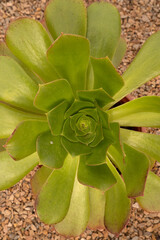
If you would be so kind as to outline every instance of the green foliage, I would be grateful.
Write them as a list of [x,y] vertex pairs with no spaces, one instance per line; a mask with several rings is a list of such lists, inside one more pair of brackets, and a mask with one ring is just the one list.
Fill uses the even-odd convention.
[[33,192],[36,197],[37,214],[43,222],[55,225],[56,231],[68,237],[80,235],[88,226],[95,229],[105,227],[111,232],[117,235],[124,227],[129,217],[131,206],[131,198],[136,198],[143,209],[154,212],[160,211],[160,178],[151,171],[155,161],[160,161],[160,136],[126,129],[128,127],[160,127],[160,97],[154,96],[144,97],[119,106],[113,105],[142,84],[160,74],[160,52],[159,48],[160,32],[155,33],[146,42],[131,65],[122,76],[115,69],[119,64],[126,50],[126,43],[120,36],[121,31],[119,14],[116,8],[108,3],[104,2],[91,4],[86,10],[83,0],[51,0],[46,9],[45,14],[47,29],[38,22],[27,18],[17,20],[11,23],[6,34],[6,43],[0,43],[0,87],[0,190],[7,189],[15,184],[37,165],[42,165],[35,174],[31,182]]

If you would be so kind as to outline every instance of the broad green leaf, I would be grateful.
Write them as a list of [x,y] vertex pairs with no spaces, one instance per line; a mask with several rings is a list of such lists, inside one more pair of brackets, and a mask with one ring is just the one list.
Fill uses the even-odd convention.
[[112,60],[113,65],[117,68],[121,62],[121,61],[125,54],[127,48],[127,44],[125,40],[126,39],[124,39],[121,37],[120,36],[119,42],[118,44]]
[[18,160],[19,160],[35,152],[36,150],[36,140],[37,138],[41,133],[49,130],[48,126],[47,121],[33,120],[26,120],[19,124],[11,136],[8,140],[5,146],[5,147],[7,151],[13,159]]
[[47,113],[47,117],[50,129],[51,129],[52,134],[56,136],[56,135],[60,135],[62,131],[63,125],[65,118],[64,120],[65,113],[68,108],[68,102],[66,101],[64,101],[58,105],[50,111]]
[[72,158],[69,154],[66,159],[62,168],[55,170],[54,169],[43,186],[37,198],[37,213],[39,217],[44,223],[49,224],[54,224],[59,222],[63,220],[67,213],[69,208],[70,204],[75,177],[78,162],[78,158]]
[[48,168],[44,166],[42,166],[42,167],[38,169],[32,178],[31,181],[32,193],[33,191],[34,196],[38,196],[37,195],[40,191],[43,185],[46,181],[51,173],[52,173],[53,169]]
[[92,109],[88,108],[89,109],[83,109],[79,111],[81,112],[87,115],[88,116],[90,116],[96,121],[100,120],[99,119],[98,113],[96,108]]
[[109,118],[110,122],[117,122],[122,126],[126,126],[147,127],[160,127],[160,97],[156,96],[146,96],[131,101],[127,103],[121,105],[115,108],[110,109],[110,110],[106,112],[109,114]]
[[87,38],[89,39],[91,46],[91,56],[99,58],[108,56],[111,60],[114,54],[120,37],[121,27],[121,23],[120,16],[118,11],[114,6],[109,3],[105,2],[101,2],[99,3],[98,2],[91,4],[88,8],[88,19]]
[[103,88],[110,96],[114,96],[121,88],[124,84],[124,82],[122,78],[116,70],[114,66],[112,64],[108,57],[102,58],[95,58],[91,57],[91,62],[93,67],[94,77],[94,89],[101,88]]
[[78,142],[77,138],[76,137],[75,132],[71,127],[70,123],[70,119],[69,118],[65,120],[63,127],[62,135],[70,141],[73,142]]
[[87,108],[94,108],[94,104],[90,102],[85,101],[75,100],[74,102],[68,110],[67,112],[66,110],[65,118],[67,118],[81,110]]
[[34,119],[41,120],[39,119],[45,120],[46,119],[45,115],[43,115],[33,114],[28,112],[24,112],[9,106],[3,103],[0,103],[0,138],[7,138],[11,135],[13,131],[20,122],[26,120],[30,119]]
[[126,155],[125,160],[124,168],[122,172],[122,174],[126,187],[127,193],[129,197],[135,197],[143,195],[145,184],[149,168],[149,161],[147,157],[141,152],[140,152],[126,144],[124,144],[124,151]]
[[96,188],[104,192],[114,185],[116,182],[116,180],[112,173],[108,167],[107,164],[103,164],[95,166],[90,166],[86,165],[85,159],[83,157],[80,157],[80,161],[78,171],[78,178],[79,182],[83,184],[91,187]]
[[62,34],[53,44],[49,49],[47,55],[50,62],[55,68],[59,75],[63,78],[67,79],[71,85],[75,95],[76,91],[77,90],[81,90],[85,89],[86,85],[86,77],[87,69],[89,62],[89,43],[87,39],[81,36],[75,35],[68,35]]
[[91,61],[90,59],[87,71],[87,75],[86,88],[88,90],[92,90],[94,86],[94,75],[93,68],[91,62]]
[[90,207],[90,219],[89,217],[88,227],[95,230],[100,229],[104,229],[104,219],[105,201],[105,194],[99,190],[98,189],[90,188],[89,189]]
[[125,226],[129,217],[131,208],[131,201],[132,200],[128,199],[125,185],[121,177],[115,168],[108,159],[107,163],[110,169],[114,175],[117,181],[117,183],[110,189],[106,192],[106,196],[105,215],[104,220],[107,230],[112,233],[118,235],[122,230]]
[[155,160],[160,162],[160,136],[158,135],[134,131],[124,129],[120,129],[120,134],[122,142],[123,142],[133,147],[139,151],[140,151],[148,155]]
[[62,137],[62,144],[68,153],[72,155],[74,157],[80,155],[88,154],[92,152],[92,148],[91,148],[88,146],[79,142],[72,142],[67,139],[64,137]]
[[141,207],[146,211],[153,212],[160,212],[160,177],[158,176],[154,173],[150,171],[148,175],[145,187],[144,193],[145,194],[141,197],[136,198],[136,199]]
[[29,76],[29,77],[33,79],[37,84],[42,82],[40,78],[33,73],[28,67],[15,56],[14,55],[9,49],[6,44],[5,42],[0,42],[0,55],[4,56],[8,56],[14,59],[25,71]]
[[26,18],[21,18],[11,23],[7,31],[6,36],[6,43],[9,48],[15,56],[19,59],[31,70],[40,76],[41,79],[45,82],[54,81],[52,80],[57,79],[59,78],[53,67],[48,61],[46,57],[46,53],[48,49],[52,43],[52,41],[44,27],[37,21],[32,19]]
[[58,79],[60,80],[56,80],[49,83],[39,85],[39,89],[34,101],[35,106],[40,109],[47,112],[48,111],[55,107],[63,101],[65,100],[71,103],[72,103],[73,99],[73,93],[70,85],[67,80],[63,79]]
[[40,164],[52,168],[58,168],[62,167],[64,161],[67,155],[67,153],[61,143],[61,136],[53,136],[50,131],[48,132],[42,133],[37,139],[37,145],[36,143],[37,148],[37,152],[39,156],[40,160]]
[[45,18],[47,26],[53,37],[55,40],[62,32],[64,33],[82,35],[86,36],[86,10],[85,5],[83,0],[54,0],[50,1],[45,11]]
[[36,83],[31,79],[17,62],[11,58],[7,56],[0,56],[0,100],[13,105],[20,108],[30,111],[31,111],[35,112],[39,110],[35,108],[33,104],[33,101],[37,91],[38,91],[38,87]]
[[142,47],[141,49],[129,67],[123,75],[123,78],[125,82],[125,84],[121,89],[114,97],[115,100],[118,101],[140,86],[146,82],[159,75],[160,73],[160,52],[159,48],[160,36],[160,31],[158,31],[158,32],[149,37]]
[[90,211],[89,202],[89,196],[88,187],[85,186],[79,183],[77,179],[75,179],[74,188],[73,186],[73,191],[69,208],[68,212],[65,218],[59,223],[55,225],[55,229],[56,231],[64,236],[71,237],[75,237],[79,235],[84,231],[85,231],[89,217],[89,209]]
[[77,95],[80,100],[89,101],[93,102],[94,104],[95,100],[101,108],[102,107],[113,101],[115,101],[111,98],[112,97],[108,95],[108,93],[101,88],[93,90],[87,90],[79,91],[78,90]]
[[4,190],[9,188],[16,184],[19,181],[33,169],[38,163],[38,155],[35,153],[30,156],[25,158],[22,160],[17,162],[12,159],[5,150],[4,152],[0,152],[0,190]]

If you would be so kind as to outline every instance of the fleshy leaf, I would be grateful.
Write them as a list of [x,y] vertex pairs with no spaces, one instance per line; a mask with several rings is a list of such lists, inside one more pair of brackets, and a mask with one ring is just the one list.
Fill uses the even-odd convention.
[[35,96],[38,89],[38,87],[36,83],[31,79],[17,62],[11,58],[6,56],[0,56],[0,80],[1,78],[0,85],[0,100],[13,105],[20,108],[25,109],[29,111],[34,111],[32,112],[39,111],[33,105],[33,101]]
[[75,100],[74,102],[68,110],[65,115],[65,118],[67,118],[81,110],[87,108],[93,108],[94,106],[94,104],[90,102],[84,101]]
[[77,179],[75,179],[74,187],[68,212],[65,218],[59,223],[55,225],[55,228],[57,232],[65,236],[70,237],[75,237],[81,234],[85,229],[87,227],[87,223],[89,218],[89,196],[88,187],[85,186],[79,183]]
[[13,108],[3,103],[0,103],[0,138],[8,138],[19,123],[22,121],[30,119],[34,119],[41,120],[39,119],[45,120],[46,119],[45,115],[32,114],[32,113],[20,111],[20,110]]
[[87,90],[79,91],[78,90],[77,95],[80,100],[89,101],[93,102],[94,104],[95,100],[101,108],[102,107],[113,101],[115,101],[110,97],[112,96],[109,96],[107,92],[106,92],[101,88],[99,89],[91,90]]
[[127,48],[127,44],[125,40],[126,39],[124,39],[121,37],[120,36],[119,42],[113,57],[112,61],[113,65],[117,68],[121,62],[121,61],[125,54]]
[[95,58],[91,57],[91,62],[93,67],[94,77],[94,89],[101,88],[103,88],[110,96],[114,96],[114,94],[118,92],[124,84],[124,82],[122,78],[116,70],[114,66],[112,64],[108,57],[102,58]]
[[56,80],[49,83],[39,85],[39,89],[34,102],[35,106],[40,109],[47,112],[48,111],[55,107],[63,101],[65,100],[71,103],[72,103],[73,99],[73,93],[70,85],[67,80],[63,79],[58,79],[60,80]]
[[141,152],[140,152],[126,144],[124,144],[124,151],[126,155],[125,159],[124,170],[123,168],[122,174],[124,181],[126,185],[127,193],[129,197],[136,197],[142,195],[143,195],[145,184],[149,168],[149,161],[145,155]]
[[91,187],[96,188],[102,191],[106,191],[108,189],[113,185],[116,183],[116,179],[114,177],[112,173],[108,167],[107,164],[103,164],[95,166],[90,166],[86,165],[85,158],[84,160],[83,156],[79,158],[81,159],[80,160],[78,172],[78,178],[79,182],[83,184]]
[[105,225],[108,231],[114,234],[118,235],[122,230],[125,226],[129,217],[130,213],[131,205],[131,201],[132,200],[128,199],[125,185],[121,177],[117,171],[114,167],[109,160],[107,162],[110,169],[114,175],[117,181],[117,183],[110,189],[106,192],[106,200],[105,211],[105,215],[104,222],[105,220]]
[[147,97],[142,97],[129,102],[121,105],[115,108],[110,109],[110,110],[106,112],[109,114],[109,118],[110,122],[117,122],[121,125],[119,126],[123,126],[150,127],[160,127],[160,97],[156,96],[145,96]]
[[41,189],[41,190],[37,198],[37,213],[39,217],[44,223],[49,224],[54,224],[59,222],[63,220],[67,213],[70,205],[70,201],[72,193],[75,177],[78,161],[78,159],[74,158],[72,158],[69,154],[66,159],[62,168],[53,171]]
[[62,131],[64,119],[65,113],[68,108],[68,102],[66,101],[64,101],[57,106],[47,113],[47,117],[49,125],[50,128],[53,135],[60,135]]
[[0,152],[1,152],[5,150],[4,145],[6,143],[7,139],[3,138],[4,139],[0,139]]
[[[45,18],[47,26],[53,37],[55,40],[62,32],[67,34],[86,35],[86,9],[83,0],[53,0],[51,1],[50,1],[46,9],[45,14]],[[62,21],[62,17],[63,15],[63,19]]]
[[36,75],[21,61],[10,51],[5,42],[0,42],[0,55],[3,56],[8,56],[14,59],[24,70],[29,76],[30,78],[34,80],[37,84],[42,82],[40,78]]
[[0,190],[4,190],[9,188],[16,184],[19,181],[32,170],[38,163],[38,159],[39,161],[38,155],[35,153],[30,156],[25,158],[22,160],[17,162],[12,159],[5,150],[4,152],[0,152]]
[[160,136],[152,134],[140,132],[124,129],[120,129],[120,134],[122,142],[123,142],[133,147],[139,151],[140,151],[148,155],[152,158],[160,162]]
[[105,200],[105,194],[99,190],[98,189],[90,188],[89,189],[90,207],[90,216],[89,220],[88,225],[89,228],[97,230],[98,229],[103,229],[104,227],[104,218]]
[[125,84],[121,89],[114,97],[115,100],[118,101],[140,86],[146,82],[159,75],[160,73],[160,53],[159,49],[160,35],[160,31],[158,31],[158,32],[149,37],[142,47],[141,49],[129,67],[123,75],[123,78],[125,82]]
[[92,109],[88,108],[89,109],[83,109],[79,111],[81,112],[87,115],[87,116],[91,116],[95,121],[98,121],[99,120],[98,113],[96,108]]
[[67,139],[64,137],[62,137],[62,144],[69,154],[70,153],[73,157],[75,156],[87,154],[92,152],[92,149],[88,146],[79,142],[72,142]]
[[12,156],[14,160],[19,160],[35,152],[36,150],[36,140],[39,134],[41,134],[41,133],[49,130],[48,126],[47,121],[30,120],[26,120],[19,124],[5,145],[6,150],[9,152],[10,156]]
[[53,169],[48,168],[44,166],[42,166],[42,167],[38,169],[31,180],[31,183],[32,191],[34,195],[34,196],[38,196],[37,195],[40,191],[43,185],[46,181],[50,174],[52,173]]
[[63,128],[62,135],[70,141],[73,142],[78,142],[78,141],[75,135],[75,131],[71,128],[70,121],[69,117],[68,120],[67,118],[63,126]]
[[47,54],[49,60],[56,70],[61,77],[67,79],[71,85],[73,90],[75,94],[77,90],[81,90],[85,89],[86,85],[86,74],[89,61],[89,43],[87,39],[81,36],[75,35],[68,35],[62,34],[53,44],[49,49]]
[[146,211],[153,212],[160,212],[160,196],[159,198],[160,190],[160,177],[158,176],[154,173],[150,171],[148,175],[145,187],[144,193],[145,194],[141,197],[136,198],[136,199],[141,207]]
[[40,160],[40,164],[41,164],[48,167],[54,168],[58,168],[62,167],[64,161],[67,155],[67,153],[61,143],[61,136],[54,136],[49,132],[42,133],[37,139],[37,150]]
[[91,4],[88,8],[88,19],[87,38],[89,39],[91,46],[91,56],[99,58],[108,56],[111,60],[114,54],[120,37],[121,27],[121,23],[120,16],[118,11],[114,6],[109,3],[105,2],[101,2],[99,3],[98,2]]
[[52,41],[49,36],[42,24],[35,20],[27,18],[21,18],[11,23],[7,31],[6,36],[6,41],[7,45],[17,58],[21,60],[27,67],[40,76],[41,79],[45,82],[54,81],[52,80],[57,79],[59,78],[53,67],[48,61],[46,57],[46,53],[48,49],[52,43]]

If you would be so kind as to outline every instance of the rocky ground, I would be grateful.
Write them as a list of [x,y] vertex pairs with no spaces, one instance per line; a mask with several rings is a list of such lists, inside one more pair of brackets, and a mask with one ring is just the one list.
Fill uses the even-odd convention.
[[[65,238],[58,235],[54,230],[52,226],[45,225],[39,221],[35,213],[34,206],[34,200],[32,196],[30,185],[30,179],[34,172],[34,170],[15,186],[8,190],[0,192],[0,240],[45,240],[49,239],[58,240],[64,240]],[[117,6],[120,12],[122,20],[122,34],[125,38],[127,42],[127,52],[119,69],[120,73],[124,72],[129,63],[131,62],[138,51],[147,38],[153,33],[160,29],[160,0],[107,0]],[[133,203],[133,208],[129,222],[117,239],[106,231],[96,231],[86,230],[84,234],[80,237],[74,238],[77,240],[93,239],[102,240],[106,240],[110,239],[117,240],[126,240],[124,239],[135,240],[147,239],[154,240],[160,240],[160,214],[150,214],[142,210],[137,203]],[[43,14],[47,0],[0,0],[0,40],[3,41],[6,28],[11,20],[23,16],[28,16],[40,20],[43,18]],[[131,94],[135,97],[138,97],[146,95],[160,95],[160,76],[144,85],[133,93]],[[160,165],[157,165],[154,170],[160,175]],[[160,134],[159,130],[151,129],[148,131]],[[88,5],[93,2],[93,0],[85,0]]]

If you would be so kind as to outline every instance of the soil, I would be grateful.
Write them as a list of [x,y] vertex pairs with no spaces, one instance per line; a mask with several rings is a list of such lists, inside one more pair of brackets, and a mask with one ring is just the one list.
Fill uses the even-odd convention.
[[[33,175],[36,169],[35,169],[16,185],[8,190],[0,192],[0,240],[37,240],[45,240],[49,239],[60,240],[64,240],[65,238],[58,235],[51,226],[46,225],[40,222],[36,215],[34,205],[34,200],[31,192],[30,179]],[[108,0],[108,2],[112,3],[119,9],[122,21],[122,34],[127,42],[127,52],[119,68],[119,72],[123,73],[135,56],[146,39],[153,33],[160,29],[160,0]],[[146,212],[141,209],[138,204],[133,201],[133,206],[130,219],[126,227],[119,236],[117,239],[111,234],[106,231],[96,231],[86,230],[82,236],[74,239],[79,240],[91,239],[104,240],[112,239],[115,240],[124,240],[128,239],[137,240],[145,239],[156,240],[160,240],[160,214]],[[0,0],[0,40],[4,39],[5,30],[7,27],[10,21],[21,16],[28,16],[40,20],[43,18],[43,14],[47,0]],[[158,77],[150,81],[131,94],[135,98],[148,95],[155,95],[160,96],[160,77]],[[151,133],[160,134],[160,129],[151,129],[147,130]],[[154,169],[160,177],[160,164],[157,164]],[[85,4],[89,4],[95,1],[89,0]]]

